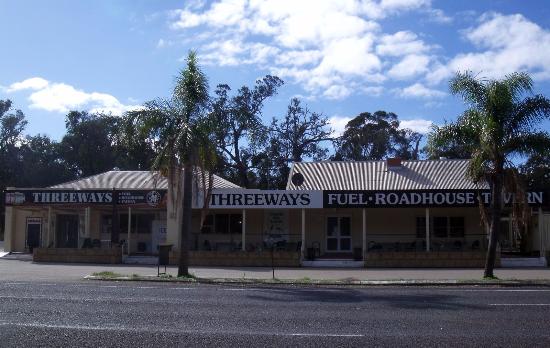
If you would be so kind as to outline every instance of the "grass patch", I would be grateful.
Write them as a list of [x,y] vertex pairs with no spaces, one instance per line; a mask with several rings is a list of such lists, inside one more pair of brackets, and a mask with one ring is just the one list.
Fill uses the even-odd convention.
[[189,274],[181,276],[178,276],[177,279],[196,280],[197,278],[194,274],[190,273]]
[[100,272],[95,272],[91,274],[94,276],[105,278],[115,278],[124,277],[124,275],[110,271],[104,271]]
[[498,277],[494,276],[490,277],[483,277],[482,279],[485,281],[490,281],[501,280]]

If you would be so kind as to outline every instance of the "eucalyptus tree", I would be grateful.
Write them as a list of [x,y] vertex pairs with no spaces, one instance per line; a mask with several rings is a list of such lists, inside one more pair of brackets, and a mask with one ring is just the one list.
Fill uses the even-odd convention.
[[281,120],[273,119],[269,130],[270,136],[269,143],[265,151],[267,155],[265,160],[271,162],[271,169],[276,172],[272,175],[275,179],[274,186],[281,189],[285,187],[288,175],[290,171],[289,164],[293,162],[300,162],[305,159],[320,160],[326,159],[328,155],[328,149],[325,144],[334,140],[328,118],[317,112],[313,112],[297,98],[292,98],[287,108],[286,115]]
[[418,159],[419,153],[418,147],[422,136],[417,133],[407,129],[401,129],[398,117],[394,112],[377,111],[373,113],[363,112],[348,122],[342,135],[336,142],[336,150],[332,160],[351,160],[355,161],[374,160],[380,160],[392,156],[397,156],[407,159]]
[[283,85],[283,81],[275,76],[268,75],[261,79],[257,80],[253,89],[246,86],[241,87],[234,96],[230,96],[231,88],[227,85],[218,85],[215,92],[216,96],[213,101],[211,117],[216,126],[215,138],[218,151],[222,157],[222,162],[227,165],[226,176],[235,181],[241,186],[250,187],[253,181],[251,177],[252,161],[263,149],[263,145],[267,139],[267,129],[263,124],[261,119],[263,107],[266,99],[276,94],[279,87]]
[[[479,78],[470,72],[458,73],[449,83],[451,92],[462,97],[468,108],[456,121],[434,129],[430,136],[429,142],[433,148],[443,148],[459,140],[464,150],[472,154],[467,173],[474,183],[488,183],[491,193],[491,199],[487,210],[480,204],[482,219],[484,215],[489,236],[489,242],[484,273],[484,277],[494,277],[494,268],[502,208],[502,195],[504,188],[516,189],[518,193],[522,191],[513,159],[522,156],[536,155],[547,151],[550,146],[550,137],[548,133],[539,129],[540,121],[550,116],[550,100],[541,95],[532,95],[532,80],[527,73],[513,73],[500,80]],[[525,203],[523,196],[518,194],[518,203]]]
[[[178,271],[178,276],[188,276],[189,256],[189,245],[191,229],[193,178],[197,177],[196,185],[211,188],[212,174],[209,174],[208,183],[205,177],[205,172],[215,160],[215,153],[212,149],[210,136],[211,132],[208,114],[209,100],[207,78],[198,65],[196,53],[192,51],[188,54],[186,67],[182,69],[177,77],[172,96],[169,100],[157,100],[146,103],[143,109],[128,113],[133,123],[142,133],[146,134],[155,142],[154,147],[157,154],[152,168],[166,174],[168,181],[168,194],[174,211],[170,213],[179,217],[181,211],[180,252]],[[205,203],[209,198],[205,197]]]
[[113,115],[89,113],[84,111],[70,111],[67,115],[65,120],[66,132],[60,143],[60,148],[62,159],[70,170],[78,177],[84,177],[97,174],[112,169],[116,166],[117,153],[116,134],[119,122],[119,118]]

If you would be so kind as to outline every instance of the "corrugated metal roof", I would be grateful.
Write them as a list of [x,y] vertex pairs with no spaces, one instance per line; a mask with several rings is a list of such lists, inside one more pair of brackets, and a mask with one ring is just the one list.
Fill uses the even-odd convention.
[[[79,190],[86,189],[167,189],[167,179],[157,172],[147,171],[109,171],[104,173],[52,186],[48,188],[71,189]],[[213,188],[238,188],[240,187],[218,176],[214,175]]]
[[[413,160],[411,161],[402,161],[402,166],[388,168],[386,161],[366,161],[356,162],[352,161],[340,162],[336,161],[310,162],[304,162],[294,163],[290,172],[287,186],[287,190],[430,190],[456,190],[488,188],[484,185],[475,185],[466,175],[469,160]],[[301,173],[304,177],[304,183],[298,187],[291,182],[292,174]]]

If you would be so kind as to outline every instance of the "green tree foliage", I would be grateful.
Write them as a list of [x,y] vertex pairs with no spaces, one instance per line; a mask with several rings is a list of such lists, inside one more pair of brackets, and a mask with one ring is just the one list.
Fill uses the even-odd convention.
[[526,162],[520,166],[519,170],[523,177],[528,188],[533,188],[537,189],[550,187],[550,149],[546,149],[548,150],[543,153],[530,156]]
[[27,124],[24,114],[21,110],[12,110],[12,102],[9,100],[4,101],[0,100],[0,162],[2,166],[2,170],[0,170],[0,185],[2,190],[8,186],[14,186],[18,184],[21,176],[21,159],[19,155],[19,149],[22,142],[24,141],[23,132]]
[[[550,117],[550,100],[541,95],[532,95],[532,79],[525,73],[514,73],[501,80],[492,80],[480,79],[470,73],[457,73],[450,83],[451,92],[463,98],[468,108],[455,122],[436,128],[430,136],[429,144],[437,148],[444,148],[458,139],[464,149],[473,155],[467,173],[475,183],[489,183],[492,196],[487,213],[482,206],[482,216],[487,216],[487,226],[489,237],[489,244],[485,268],[485,277],[494,277],[493,272],[500,226],[502,207],[502,192],[506,185],[508,190],[516,188],[519,193],[523,192],[517,181],[517,171],[512,160],[513,156],[535,156],[545,153],[550,146],[550,134],[538,129],[541,120]],[[525,196],[518,193],[518,198]]]
[[422,137],[420,134],[406,129],[400,129],[398,117],[395,113],[382,111],[377,111],[373,113],[365,112],[360,114],[353,119],[349,121],[342,136],[336,142],[337,146],[333,160],[351,160],[355,161],[376,160],[380,160],[389,157],[398,156],[404,159],[418,159],[419,155],[419,144]]
[[34,136],[27,136],[24,141],[19,150],[22,161],[22,174],[21,179],[23,182],[18,183],[17,186],[28,187],[45,187],[62,182],[73,180],[75,178],[74,173],[69,170],[60,154],[60,144],[52,140],[47,136],[38,134]]
[[68,168],[78,177],[84,177],[111,170],[116,167],[117,150],[116,137],[118,118],[110,115],[92,114],[82,111],[71,111],[66,117],[65,123],[67,131],[60,143],[60,148],[61,154]]
[[320,160],[326,159],[328,155],[328,149],[324,144],[333,140],[328,118],[318,113],[310,111],[307,107],[302,105],[299,99],[293,98],[290,102],[285,116],[282,120],[273,119],[269,132],[269,141],[265,151],[255,157],[253,162],[258,170],[258,176],[260,180],[260,187],[285,189],[291,162],[300,162],[305,159]]
[[267,130],[261,120],[262,110],[266,99],[276,94],[279,87],[283,85],[283,81],[275,76],[266,75],[263,79],[257,81],[253,89],[246,86],[241,87],[233,97],[229,95],[231,88],[227,85],[218,85],[215,92],[216,96],[213,101],[211,116],[216,127],[215,138],[217,147],[221,157],[221,168],[225,177],[243,187],[251,187],[257,185],[252,162],[255,155],[262,151],[267,138]]

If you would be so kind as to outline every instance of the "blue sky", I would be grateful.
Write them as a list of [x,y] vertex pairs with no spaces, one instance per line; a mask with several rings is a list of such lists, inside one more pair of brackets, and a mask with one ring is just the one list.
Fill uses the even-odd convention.
[[69,110],[100,110],[119,114],[157,97],[169,97],[177,70],[184,66],[183,58],[191,48],[197,50],[201,64],[208,77],[212,90],[218,83],[228,83],[234,90],[243,85],[252,85],[256,79],[268,74],[279,75],[285,82],[278,95],[267,103],[263,113],[266,120],[283,115],[292,96],[300,96],[310,109],[330,117],[336,130],[341,130],[346,121],[364,111],[386,110],[397,113],[405,126],[424,133],[430,124],[454,119],[465,108],[460,100],[449,94],[447,84],[454,71],[468,69],[488,78],[497,78],[514,71],[530,71],[535,81],[535,92],[550,96],[550,5],[546,0],[514,1],[343,0],[334,1],[302,0],[143,1],[139,0],[49,1],[0,1],[0,99],[10,99],[28,116],[27,134],[44,133],[58,139],[65,133],[64,117]]

